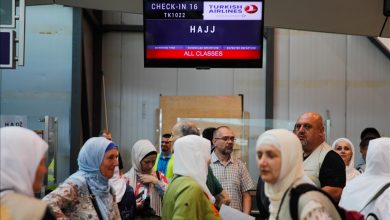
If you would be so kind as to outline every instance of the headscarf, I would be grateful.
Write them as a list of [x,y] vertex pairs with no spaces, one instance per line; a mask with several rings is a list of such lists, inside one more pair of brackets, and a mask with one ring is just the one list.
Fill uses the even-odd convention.
[[352,155],[349,163],[346,167],[346,180],[348,181],[352,179],[358,175],[360,175],[360,174],[355,168],[355,162],[354,164],[355,156],[355,151],[353,143],[347,138],[339,138],[333,142],[332,146],[333,150],[336,150],[337,145],[340,141],[344,141],[347,142],[351,149],[352,153]]
[[119,166],[116,166],[115,169],[113,177],[109,179],[109,183],[112,188],[114,188],[116,197],[116,201],[117,203],[121,202],[122,199],[126,191],[127,180],[122,176],[120,174]]
[[140,163],[142,159],[144,159],[145,156],[152,152],[157,152],[155,146],[148,140],[144,139],[138,141],[133,145],[132,152],[132,169],[139,173],[142,173],[141,165]]
[[374,139],[369,142],[366,160],[366,168],[365,172],[361,175],[348,182],[346,186],[343,190],[342,196],[339,205],[347,209],[356,210],[360,211],[373,197],[384,185],[390,182],[390,138],[386,137],[381,138]]
[[96,197],[99,208],[102,213],[103,219],[110,215],[107,213],[112,213],[112,209],[114,206],[112,198],[110,192],[110,188],[109,184],[108,179],[101,174],[100,170],[100,166],[104,158],[107,148],[111,148],[113,145],[117,146],[112,142],[103,137],[92,137],[85,142],[79,153],[78,157],[78,161],[79,169],[78,174],[84,177],[92,192]]
[[[157,153],[155,146],[148,140],[144,139],[140,140],[138,140],[133,146],[131,153],[132,159],[132,168],[124,175],[129,178],[129,182],[130,186],[132,186],[134,190],[136,190],[137,184],[137,174],[142,174],[141,161],[146,156],[153,152]],[[151,197],[150,198],[150,202],[151,208],[155,211],[157,215],[160,215],[161,210],[161,199],[158,193],[154,188],[155,188],[154,184],[150,183],[148,189],[150,193]],[[153,170],[152,168],[151,173],[147,173],[151,175],[152,175]]]
[[44,157],[48,147],[47,143],[42,140],[36,133],[28,129],[20,127],[4,127],[0,129],[0,143],[1,178],[0,185],[2,191],[9,189],[22,194],[33,197],[34,196],[33,187],[32,188],[34,182],[37,169],[41,161]]
[[208,162],[210,159],[210,155],[211,145],[210,141],[197,135],[187,135],[176,140],[174,144],[175,153],[175,157],[173,167],[173,173],[179,175],[192,177],[196,181],[211,200],[212,196],[206,184],[207,177],[208,171]]
[[[273,129],[265,132],[261,135],[259,137],[256,144],[256,152],[258,152],[264,145],[268,144],[273,146],[281,152],[281,167],[280,174],[277,180],[274,184],[270,184],[265,181],[265,193],[270,200],[270,211],[271,217],[277,215],[278,208],[281,204],[281,200],[286,190],[293,185],[293,183],[300,179],[303,179],[304,176],[303,157],[302,147],[300,142],[296,135],[289,131],[284,129]],[[257,155],[255,160],[258,160]]]

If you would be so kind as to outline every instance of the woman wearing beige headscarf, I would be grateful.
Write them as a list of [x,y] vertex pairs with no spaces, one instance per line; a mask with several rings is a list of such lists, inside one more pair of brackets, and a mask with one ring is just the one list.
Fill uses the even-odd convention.
[[346,168],[346,180],[347,182],[359,175],[361,175],[359,171],[355,169],[354,165],[355,151],[354,146],[350,140],[346,138],[340,138],[336,140],[335,140],[332,145],[333,150],[337,152],[343,160],[345,164]]
[[[261,177],[265,184],[265,193],[270,201],[270,219],[280,219],[287,220],[292,219],[290,212],[290,193],[293,188],[301,184],[306,183],[304,179],[303,156],[302,147],[300,142],[296,135],[287,130],[281,129],[273,129],[265,132],[258,138],[256,146],[256,158]],[[297,213],[299,219],[304,219],[308,220],[313,219],[341,219],[334,207],[329,198],[317,191],[311,191],[302,194],[299,201]]]
[[28,219],[32,220],[45,219],[55,219],[49,210],[46,203],[34,198],[34,192],[40,192],[44,176],[47,172],[45,161],[45,156],[48,146],[35,132],[21,127],[5,127],[0,129],[0,136],[1,146],[0,150],[1,172],[0,181],[1,191],[0,196],[1,200],[0,207],[0,219],[5,220],[9,219],[20,220]]
[[132,169],[123,175],[129,179],[129,183],[133,188],[135,193],[137,206],[136,216],[145,219],[158,219],[161,214],[162,199],[167,186],[168,182],[162,172],[152,170],[157,157],[157,152],[155,146],[148,140],[139,140],[133,145],[132,152]]

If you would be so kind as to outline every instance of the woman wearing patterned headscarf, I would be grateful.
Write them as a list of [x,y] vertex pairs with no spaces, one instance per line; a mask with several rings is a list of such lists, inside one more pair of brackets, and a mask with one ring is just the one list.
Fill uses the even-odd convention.
[[354,146],[351,141],[347,138],[340,138],[336,140],[335,140],[332,145],[333,150],[337,152],[343,160],[345,164],[346,168],[346,179],[347,183],[349,181],[360,174],[361,173],[357,170],[356,170],[354,165],[355,151]]
[[137,216],[143,219],[158,219],[161,214],[161,206],[164,193],[168,184],[168,180],[165,177],[162,172],[152,170],[157,157],[157,152],[155,146],[148,140],[139,140],[133,145],[132,152],[132,169],[123,175],[129,179],[129,184],[133,187],[136,198],[137,209],[136,216]]
[[88,140],[81,149],[78,156],[78,160],[79,170],[68,178],[55,190],[43,198],[52,208],[56,218],[63,219],[96,219],[107,220],[120,219],[119,211],[114,197],[108,181],[113,176],[115,168],[118,164],[118,147],[112,142],[103,137],[93,137]]
[[1,200],[0,207],[0,219],[13,219],[17,220],[22,219],[29,219],[33,220],[44,219],[55,219],[49,210],[46,203],[34,198],[34,192],[40,192],[44,176],[47,172],[45,161],[45,156],[48,146],[35,132],[21,127],[5,127],[0,129],[0,139],[1,143],[0,154],[1,169],[0,184],[1,188],[0,196]]
[[[292,188],[297,186],[306,182],[304,178],[303,157],[302,147],[300,142],[296,135],[289,131],[284,129],[273,129],[265,132],[259,136],[256,145],[256,158],[261,177],[265,184],[265,193],[270,201],[270,219],[280,219],[287,220],[292,219],[290,212],[290,197]],[[307,220],[314,219],[341,219],[328,197],[319,192],[313,191],[303,193],[298,205],[298,218]]]

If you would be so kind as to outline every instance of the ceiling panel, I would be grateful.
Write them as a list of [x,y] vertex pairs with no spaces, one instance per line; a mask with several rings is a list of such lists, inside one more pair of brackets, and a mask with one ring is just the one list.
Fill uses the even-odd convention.
[[[383,0],[330,0],[326,1],[318,0],[266,0],[264,9],[265,13],[265,26],[270,27],[322,32],[348,34],[354,35],[375,36],[379,36],[386,18],[383,14]],[[137,14],[142,14],[142,0],[117,0],[113,1],[101,0],[28,0],[26,4],[41,4],[45,2],[92,9],[127,12]],[[390,37],[390,19],[388,20],[382,32],[382,37]]]

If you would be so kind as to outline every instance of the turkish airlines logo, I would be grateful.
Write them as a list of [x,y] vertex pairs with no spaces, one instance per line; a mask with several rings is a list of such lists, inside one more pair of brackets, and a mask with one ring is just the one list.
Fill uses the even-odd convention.
[[244,8],[245,12],[246,12],[250,14],[256,13],[258,11],[258,7],[255,5],[248,5]]

